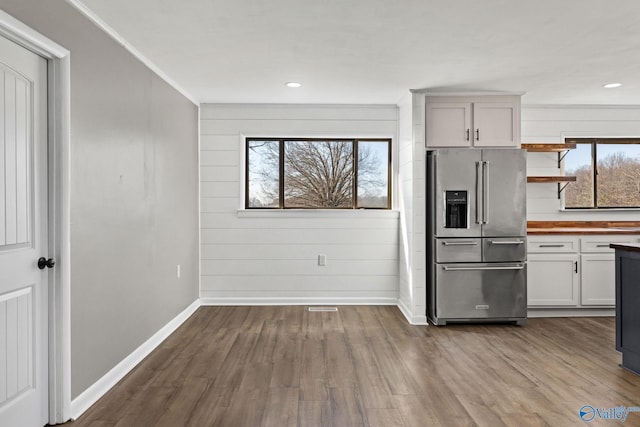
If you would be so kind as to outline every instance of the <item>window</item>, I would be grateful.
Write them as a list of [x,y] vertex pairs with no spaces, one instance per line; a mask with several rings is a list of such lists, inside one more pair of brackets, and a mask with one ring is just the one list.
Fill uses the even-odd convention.
[[246,138],[246,181],[245,208],[286,209],[292,208],[303,209],[390,209],[390,177],[391,139],[350,139]]
[[578,177],[576,182],[568,185],[565,191],[565,208],[640,208],[640,139],[586,139],[580,138],[566,140],[576,143],[577,148],[568,152],[564,159],[565,174]]

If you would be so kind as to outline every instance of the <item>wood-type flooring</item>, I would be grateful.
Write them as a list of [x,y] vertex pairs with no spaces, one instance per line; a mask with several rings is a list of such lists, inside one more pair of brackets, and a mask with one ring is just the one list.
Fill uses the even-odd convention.
[[[597,409],[640,406],[640,377],[619,367],[621,356],[615,350],[614,318],[561,318],[529,319],[527,326],[497,325],[410,326],[395,306],[340,306],[337,312],[309,312],[305,306],[257,307],[203,307],[79,419],[67,424],[72,427],[97,426],[199,426],[243,427],[248,426],[376,426],[562,426],[585,425],[578,412],[585,404]],[[629,413],[626,425],[640,425],[640,413]]]

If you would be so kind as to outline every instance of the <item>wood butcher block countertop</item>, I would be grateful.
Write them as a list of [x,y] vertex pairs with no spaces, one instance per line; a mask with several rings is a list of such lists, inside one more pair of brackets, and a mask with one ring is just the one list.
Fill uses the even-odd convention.
[[601,235],[621,235],[640,234],[640,221],[527,221],[527,234],[530,235],[592,235],[596,234]]

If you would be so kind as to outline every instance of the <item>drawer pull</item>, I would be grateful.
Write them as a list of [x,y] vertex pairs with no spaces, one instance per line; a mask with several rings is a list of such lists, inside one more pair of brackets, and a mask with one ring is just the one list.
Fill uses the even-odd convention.
[[495,245],[520,245],[524,243],[525,242],[521,240],[509,241],[496,241],[490,240],[489,243]]
[[595,246],[597,247],[609,247],[609,244],[599,244],[597,245]]
[[525,266],[521,265],[516,265],[514,266],[493,266],[461,267],[457,267],[443,266],[443,271],[476,271],[499,270],[523,270]]
[[474,246],[479,244],[476,242],[471,241],[457,242],[450,242],[444,241],[442,242],[443,246]]
[[560,248],[566,246],[563,244],[540,244],[539,247],[542,248]]

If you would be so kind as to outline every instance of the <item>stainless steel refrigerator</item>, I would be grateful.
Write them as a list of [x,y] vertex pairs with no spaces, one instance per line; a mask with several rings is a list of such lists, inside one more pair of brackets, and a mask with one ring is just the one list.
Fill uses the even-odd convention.
[[427,168],[426,185],[427,317],[433,324],[442,325],[452,322],[514,322],[522,326],[526,321],[526,151],[518,149],[467,149],[427,150],[426,164]]

